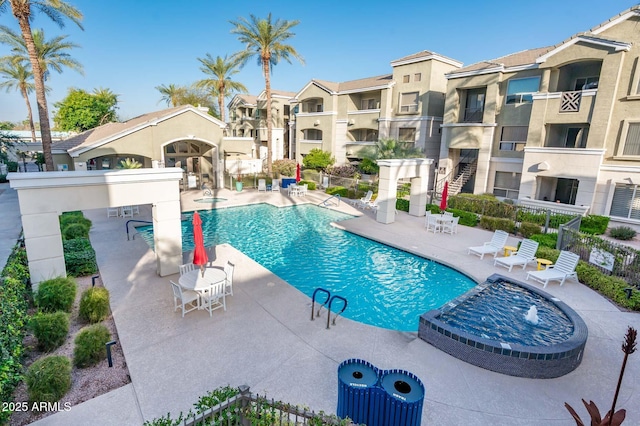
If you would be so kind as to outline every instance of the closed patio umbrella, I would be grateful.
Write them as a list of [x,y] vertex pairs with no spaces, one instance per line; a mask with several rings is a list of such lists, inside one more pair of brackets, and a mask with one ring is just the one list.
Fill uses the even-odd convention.
[[441,211],[445,211],[447,207],[448,187],[448,181],[445,181],[444,188],[442,194],[442,198],[440,204],[440,209]]
[[192,222],[193,224],[194,242],[195,246],[193,260],[193,264],[199,266],[202,272],[204,278],[204,267],[208,261],[208,257],[207,252],[204,245],[204,241],[202,229],[202,221],[197,211],[194,213]]
[[300,165],[298,162],[296,169],[296,183],[300,182],[301,178],[301,172]]

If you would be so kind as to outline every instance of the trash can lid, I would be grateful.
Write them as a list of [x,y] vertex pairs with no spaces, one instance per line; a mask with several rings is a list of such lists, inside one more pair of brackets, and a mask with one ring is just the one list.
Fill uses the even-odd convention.
[[381,381],[382,388],[391,396],[402,401],[412,403],[424,399],[424,387],[420,380],[418,379],[410,373],[401,371],[402,372],[391,372],[383,374]]
[[353,387],[371,387],[376,385],[378,381],[377,369],[368,363],[361,363],[353,362],[351,363],[344,363],[339,366],[338,371],[338,377],[341,382]]

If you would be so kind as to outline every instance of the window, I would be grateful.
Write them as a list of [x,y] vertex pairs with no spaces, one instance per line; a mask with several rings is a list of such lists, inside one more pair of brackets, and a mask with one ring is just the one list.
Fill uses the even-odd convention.
[[591,89],[598,89],[599,77],[587,77],[585,78],[578,78],[574,87],[574,91],[584,90]]
[[403,78],[403,83],[409,83],[410,81],[410,75],[404,75]]
[[307,129],[303,130],[303,139],[306,140],[321,141],[322,139],[322,131],[317,129]]
[[569,127],[567,130],[567,134],[565,140],[565,147],[570,148],[586,148],[586,144],[588,132],[588,128],[584,127]]
[[415,143],[416,139],[416,129],[414,128],[399,128],[398,139],[399,141],[406,142],[410,142]]
[[610,212],[610,216],[614,216],[633,219],[640,219],[640,188],[636,185],[617,184],[615,188]]
[[421,80],[421,73],[415,73],[414,76],[414,82],[420,82]]
[[497,196],[509,198],[516,199],[518,198],[520,182],[521,178],[521,173],[509,172],[501,172],[497,171],[495,174],[493,194]]
[[486,88],[479,88],[473,89],[466,90],[466,97],[464,114],[463,118],[463,122],[481,123],[483,120],[484,108],[484,104]]
[[362,99],[361,102],[361,110],[366,110],[375,109],[379,106],[375,99]]
[[506,100],[506,104],[531,103],[533,100],[532,95],[539,90],[540,77],[531,77],[529,78],[515,79],[509,80],[508,84]]
[[412,92],[408,93],[402,93],[400,96],[400,113],[414,113],[418,111],[418,92]]
[[302,105],[302,112],[312,113],[315,112],[323,112],[323,103],[319,100],[314,100],[312,101],[304,102]]
[[359,142],[364,141],[369,142],[373,142],[378,140],[378,131],[373,129],[358,129],[353,133],[354,137],[354,140]]
[[623,152],[623,155],[628,156],[640,156],[640,123],[629,123]]
[[499,150],[510,151],[523,151],[526,143],[528,128],[527,126],[504,126],[502,129]]

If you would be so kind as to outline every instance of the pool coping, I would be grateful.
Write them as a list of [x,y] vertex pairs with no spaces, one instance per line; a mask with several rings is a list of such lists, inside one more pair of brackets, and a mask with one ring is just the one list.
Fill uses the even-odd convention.
[[[507,375],[530,378],[553,378],[562,376],[576,369],[581,363],[588,335],[588,329],[582,318],[567,304],[543,291],[520,281],[498,274],[493,274],[487,278],[486,283],[478,286],[437,309],[426,312],[420,318],[418,336],[435,347],[459,359],[482,368]],[[479,293],[492,284],[505,281],[522,287],[544,298],[561,310],[573,322],[574,330],[571,336],[565,341],[550,346],[529,346],[498,342],[492,339],[483,338],[456,328],[439,320],[439,316],[461,302]]]

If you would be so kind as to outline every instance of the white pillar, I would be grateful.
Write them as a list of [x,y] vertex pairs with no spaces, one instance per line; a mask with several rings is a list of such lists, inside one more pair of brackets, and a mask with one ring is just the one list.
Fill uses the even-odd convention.
[[[66,271],[58,212],[54,211],[34,214],[26,214],[22,215],[22,220],[30,277],[32,284],[36,284],[49,279],[59,277],[66,277]],[[38,288],[34,286],[34,291]]]
[[179,267],[182,263],[182,239],[180,202],[175,200],[155,203],[152,208],[153,223],[154,231],[154,244],[157,269],[157,273],[161,276],[171,275],[179,272]]

